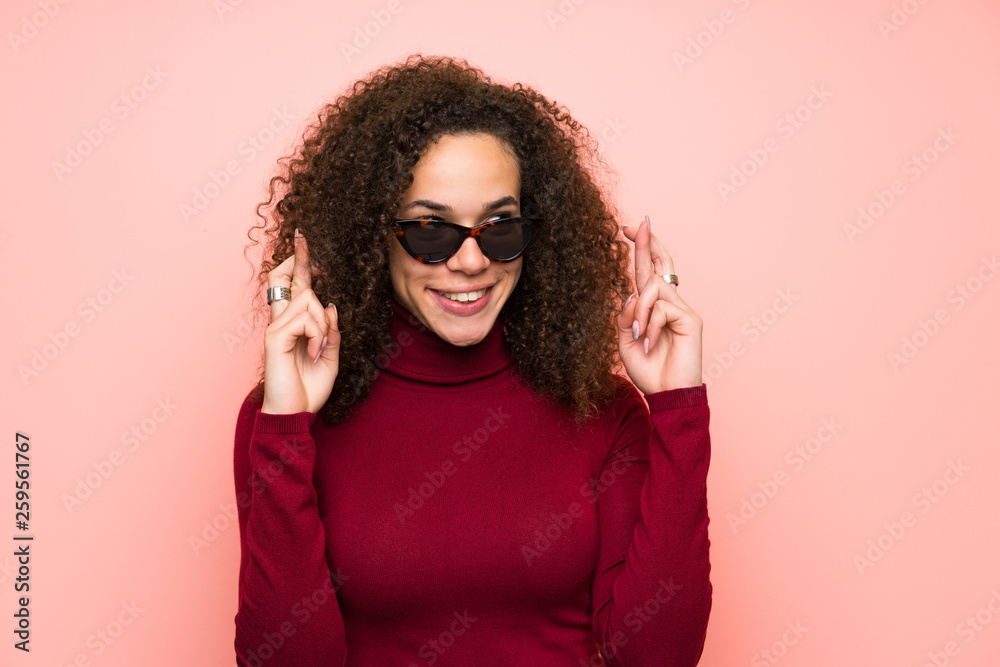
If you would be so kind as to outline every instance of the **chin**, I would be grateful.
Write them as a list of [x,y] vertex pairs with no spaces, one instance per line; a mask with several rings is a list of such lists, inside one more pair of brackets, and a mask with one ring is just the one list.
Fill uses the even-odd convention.
[[482,341],[492,328],[495,318],[491,318],[488,323],[484,323],[480,326],[470,323],[462,325],[457,325],[439,320],[431,323],[430,329],[443,340],[454,346],[463,347],[474,345]]

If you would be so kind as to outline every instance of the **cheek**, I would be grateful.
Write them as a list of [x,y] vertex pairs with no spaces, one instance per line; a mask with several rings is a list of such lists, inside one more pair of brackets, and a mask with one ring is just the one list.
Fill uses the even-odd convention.
[[518,258],[516,261],[511,263],[511,272],[513,276],[515,281],[519,278],[522,270],[523,258]]
[[391,280],[394,286],[400,288],[415,281],[424,279],[429,267],[415,260],[394,240],[389,252],[388,261]]
[[390,273],[394,280],[406,273],[407,264],[407,260],[413,260],[405,252],[399,244],[394,239],[389,247],[388,260]]

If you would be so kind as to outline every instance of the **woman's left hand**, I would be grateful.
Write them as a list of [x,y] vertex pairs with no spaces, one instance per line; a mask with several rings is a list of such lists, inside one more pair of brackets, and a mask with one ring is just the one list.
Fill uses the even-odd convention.
[[635,243],[635,275],[638,297],[632,294],[619,318],[619,348],[626,372],[639,390],[646,394],[684,387],[702,385],[702,320],[679,295],[676,286],[668,282],[661,276],[674,273],[672,258],[652,233],[647,219],[637,227],[622,226],[624,236]]

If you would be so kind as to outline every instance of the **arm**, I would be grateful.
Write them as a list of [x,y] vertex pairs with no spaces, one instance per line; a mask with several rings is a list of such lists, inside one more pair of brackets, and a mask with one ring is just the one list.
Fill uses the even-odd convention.
[[711,603],[711,594],[706,483],[710,454],[709,411],[705,384],[648,394],[649,417],[636,390],[611,413],[613,446],[603,469],[615,478],[598,496],[600,547],[593,585],[595,633],[607,665],[618,667],[653,665],[668,667],[696,665],[702,653]]
[[260,399],[247,398],[241,409],[236,427],[234,467],[241,540],[241,555],[235,647],[239,667],[311,665],[323,656],[324,664],[341,665],[346,664],[346,647],[343,623],[325,553],[325,534],[318,510],[317,495],[312,481],[315,462],[315,443],[309,430],[316,414],[308,412],[280,415],[260,413]]

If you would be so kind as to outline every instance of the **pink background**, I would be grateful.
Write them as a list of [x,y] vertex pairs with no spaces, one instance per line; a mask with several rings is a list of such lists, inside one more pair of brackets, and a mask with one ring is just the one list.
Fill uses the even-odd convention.
[[[414,51],[463,56],[500,80],[527,82],[565,106],[599,136],[616,175],[615,199],[633,225],[647,215],[674,258],[683,296],[705,320],[705,368],[713,414],[713,463],[709,480],[714,604],[702,665],[937,665],[1000,665],[1000,499],[997,409],[1000,238],[996,202],[1000,132],[1000,6],[994,1],[661,2],[404,0],[344,3],[186,0],[177,2],[7,0],[1,9],[5,212],[0,222],[0,258],[4,273],[3,454],[0,458],[0,660],[4,665],[231,665],[239,549],[233,511],[232,440],[237,408],[257,373],[262,330],[248,331],[251,268],[241,253],[266,177],[318,108],[360,75]],[[32,524],[31,654],[13,650],[13,441],[17,430],[31,435]],[[859,207],[871,210],[872,220],[856,228]],[[64,168],[69,150],[87,153]]]

